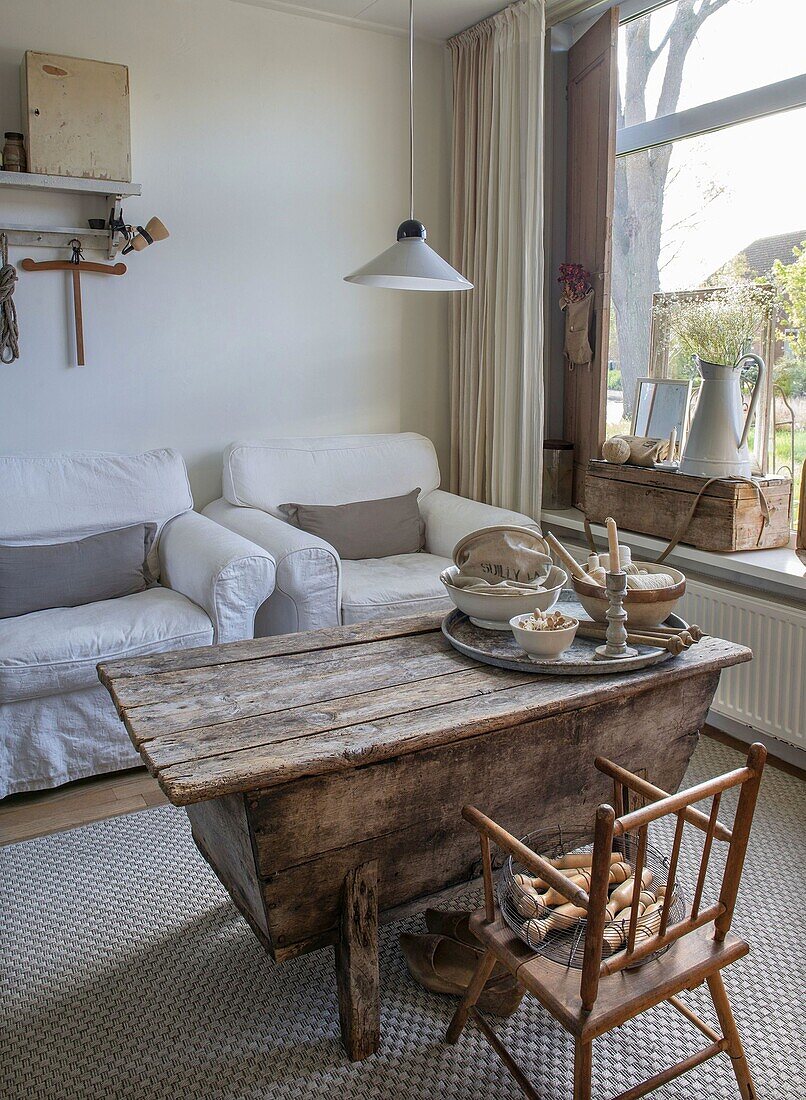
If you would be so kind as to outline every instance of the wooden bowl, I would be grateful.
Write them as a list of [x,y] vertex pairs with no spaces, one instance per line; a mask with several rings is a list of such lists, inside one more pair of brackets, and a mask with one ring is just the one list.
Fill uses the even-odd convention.
[[[634,562],[638,567],[650,573],[667,573],[674,579],[674,585],[661,589],[647,590],[629,589],[624,599],[624,607],[627,612],[627,628],[639,629],[655,627],[664,622],[686,591],[686,579],[683,573],[665,564]],[[572,576],[571,581],[582,606],[594,621],[605,623],[609,600],[600,587]]]

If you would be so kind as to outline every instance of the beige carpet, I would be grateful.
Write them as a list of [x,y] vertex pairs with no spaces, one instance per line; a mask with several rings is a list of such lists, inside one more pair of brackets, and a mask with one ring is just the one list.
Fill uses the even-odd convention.
[[[184,812],[166,806],[0,850],[0,1095],[6,1100],[161,1100],[165,1098],[320,1100],[324,1097],[466,1100],[508,1100],[518,1092],[484,1041],[469,1029],[457,1047],[446,1047],[441,1040],[454,1003],[422,991],[408,976],[397,945],[398,932],[423,928],[419,917],[382,930],[382,1051],[364,1064],[352,1065],[344,1058],[338,1039],[332,951],[327,950],[274,967],[193,845]],[[761,1098],[789,1100],[805,1096],[803,1048],[804,968],[804,787],[799,781],[768,768],[750,846],[736,927],[752,944],[752,954],[729,970],[726,980]],[[701,1046],[701,1036],[670,1008],[661,1008],[595,1044],[595,1096],[605,1098]],[[545,1100],[570,1096],[570,1047],[564,1034],[531,1000],[500,1029],[505,1040],[528,1066]],[[655,1094],[662,1098],[713,1100],[738,1096],[728,1061],[721,1056]],[[685,785],[737,766],[738,755],[706,737],[695,754]],[[702,1009],[708,1003],[699,989],[689,1002]],[[696,870],[697,852],[686,850],[689,868]],[[733,799],[725,798],[723,819],[732,814]]]

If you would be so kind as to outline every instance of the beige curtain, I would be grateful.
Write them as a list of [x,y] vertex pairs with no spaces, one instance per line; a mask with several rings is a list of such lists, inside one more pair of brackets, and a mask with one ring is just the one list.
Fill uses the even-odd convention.
[[542,470],[543,401],[543,262],[542,223],[543,81],[545,20],[543,0],[524,0],[450,40],[453,67],[452,264],[476,285],[473,291],[451,295],[451,490],[499,506],[518,509],[539,518]]

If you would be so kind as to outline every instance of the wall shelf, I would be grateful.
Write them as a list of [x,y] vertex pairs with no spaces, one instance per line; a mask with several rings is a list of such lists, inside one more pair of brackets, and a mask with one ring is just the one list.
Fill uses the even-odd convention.
[[[120,218],[123,198],[141,195],[141,184],[119,181],[0,171],[0,187],[19,192],[51,192],[55,194],[90,195],[106,200],[102,213],[105,220],[109,217],[110,205],[115,218]],[[86,250],[105,251],[110,259],[114,258],[124,240],[121,233],[112,233],[109,229],[95,230],[85,227],[41,227],[6,223],[0,220],[0,232],[6,233],[10,245],[58,248],[68,248],[70,239],[79,238]]]

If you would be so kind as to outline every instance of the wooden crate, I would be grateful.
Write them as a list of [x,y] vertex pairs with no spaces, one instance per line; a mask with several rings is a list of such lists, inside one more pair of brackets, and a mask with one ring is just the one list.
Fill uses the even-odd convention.
[[[669,539],[675,535],[707,479],[678,473],[593,460],[588,464],[585,499],[587,516],[591,522],[602,523],[611,515],[622,529]],[[703,495],[681,542],[702,550],[721,552],[787,546],[790,538],[791,480],[783,478],[763,478],[758,481],[768,501],[771,519],[759,537],[762,527],[762,515],[756,490],[748,483],[737,481],[722,481],[712,484]]]
[[121,65],[31,51],[26,51],[21,68],[22,117],[29,173],[127,181],[131,181],[131,160],[128,68]]

